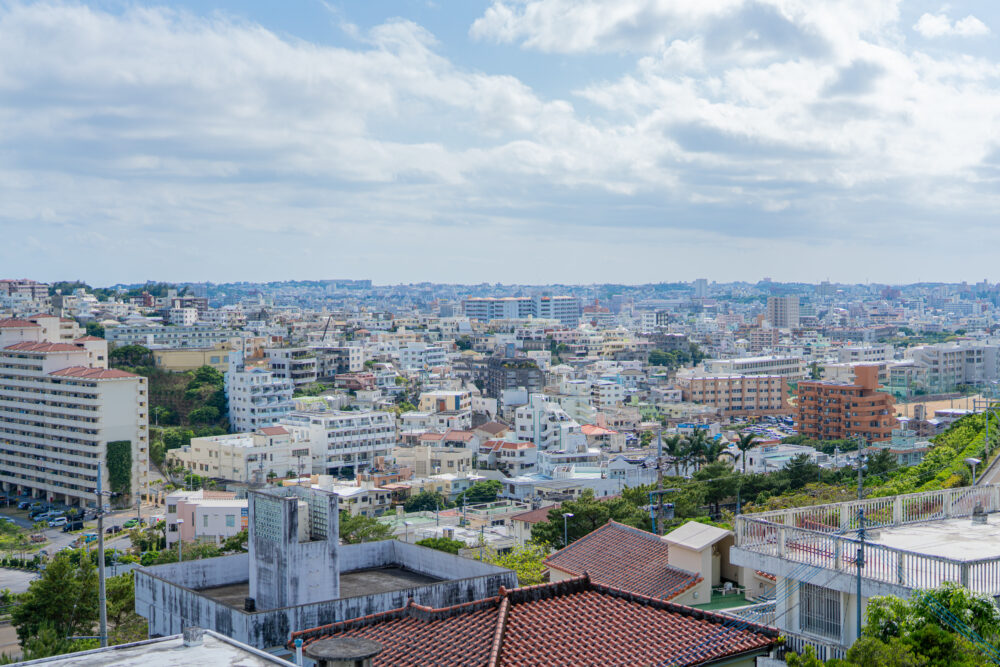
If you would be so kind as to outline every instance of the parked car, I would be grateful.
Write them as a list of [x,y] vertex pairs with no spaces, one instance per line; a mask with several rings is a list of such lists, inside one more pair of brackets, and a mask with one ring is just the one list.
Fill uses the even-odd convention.
[[80,539],[84,542],[82,543],[87,543],[97,541],[98,537],[97,533],[84,533]]
[[133,518],[128,520],[123,524],[123,528],[128,529],[134,528],[139,526],[142,524],[138,518]]
[[30,540],[33,542],[44,542],[46,541],[46,537],[42,534],[36,534],[38,533],[30,535]]
[[60,516],[52,519],[47,522],[50,527],[59,527],[67,525],[69,523],[65,517]]
[[63,532],[69,532],[75,530],[81,530],[85,527],[83,521],[78,520],[67,522],[63,527]]
[[111,535],[119,533],[123,530],[122,526],[109,526],[105,531],[105,533]]
[[18,503],[17,507],[22,510],[29,509],[30,505],[32,504],[28,501],[22,501]]

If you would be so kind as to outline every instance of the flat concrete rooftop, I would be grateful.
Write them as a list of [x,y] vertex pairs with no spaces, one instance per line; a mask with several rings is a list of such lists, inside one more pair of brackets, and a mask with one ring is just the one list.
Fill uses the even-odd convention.
[[[346,598],[383,593],[421,586],[442,580],[402,567],[390,567],[366,569],[340,573],[340,598]],[[229,585],[199,589],[199,592],[228,606],[243,609],[245,598],[249,596],[249,581]]]
[[970,518],[940,520],[902,526],[878,529],[868,541],[895,548],[962,561],[969,561],[987,558],[1000,558],[1000,513],[988,514],[988,523],[984,525],[973,525]]

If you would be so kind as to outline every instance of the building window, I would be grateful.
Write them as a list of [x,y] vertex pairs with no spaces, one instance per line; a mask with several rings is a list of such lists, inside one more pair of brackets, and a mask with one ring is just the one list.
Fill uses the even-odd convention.
[[227,514],[226,517],[226,527],[235,527],[235,515],[233,514]]
[[808,632],[832,638],[839,639],[841,635],[841,609],[840,592],[807,583],[799,583],[799,624],[802,631]]
[[209,516],[206,514],[204,515],[203,516],[203,527],[207,529],[209,521]]

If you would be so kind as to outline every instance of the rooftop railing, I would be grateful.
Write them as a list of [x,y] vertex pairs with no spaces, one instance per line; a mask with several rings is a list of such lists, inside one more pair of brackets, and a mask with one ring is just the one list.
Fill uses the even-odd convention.
[[[1000,511],[1000,484],[978,487],[969,487],[774,511],[736,517],[736,548],[836,571],[857,573],[859,511],[863,506],[865,529],[872,530],[971,516],[975,507],[980,504],[987,513]],[[916,552],[865,541],[863,575],[867,578],[911,588],[935,588],[947,581],[958,583],[974,591],[995,595],[1000,594],[1000,557],[995,556],[973,560],[955,559]]]

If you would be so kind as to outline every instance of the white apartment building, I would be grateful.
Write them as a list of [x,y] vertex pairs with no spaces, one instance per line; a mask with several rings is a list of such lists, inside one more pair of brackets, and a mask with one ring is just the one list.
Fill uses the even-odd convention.
[[772,375],[784,377],[788,379],[804,378],[806,374],[804,361],[801,357],[787,356],[759,356],[728,359],[716,359],[706,360],[704,364],[706,375]]
[[582,444],[586,446],[586,439],[582,432],[580,424],[571,418],[558,404],[548,401],[543,394],[532,394],[527,404],[516,409],[514,426],[516,437],[520,440],[533,442],[539,450],[556,449],[560,450],[576,448]]
[[399,346],[393,355],[398,361],[401,368],[407,370],[418,370],[448,365],[446,350],[440,346],[430,345],[426,343],[415,343],[411,342]]
[[169,320],[171,324],[179,326],[193,326],[198,322],[199,318],[198,310],[195,308],[179,307],[177,308],[171,308],[168,314]]
[[462,448],[419,446],[418,447],[398,448],[394,451],[397,465],[412,469],[415,477],[427,477],[432,475],[450,473],[467,473],[473,471],[473,453],[470,449]]
[[865,363],[888,362],[894,359],[895,351],[894,346],[889,344],[876,345],[848,346],[837,349],[837,363]]
[[786,329],[797,328],[800,322],[800,318],[799,297],[794,295],[787,296],[771,296],[767,298],[766,315],[766,319],[773,327]]
[[906,349],[906,354],[916,365],[925,369],[927,388],[933,392],[951,391],[959,384],[979,385],[1000,379],[1000,345],[994,343],[970,342],[946,343],[922,346]]
[[175,326],[166,326],[145,323],[140,325],[121,325],[107,328],[105,335],[108,342],[118,346],[137,344],[145,346],[184,347],[206,348],[228,341],[233,336],[233,332],[216,328],[209,325]]
[[251,432],[263,427],[273,425],[283,416],[289,413],[294,407],[292,399],[294,387],[290,380],[277,376],[274,372],[259,368],[248,368],[244,365],[242,352],[234,350],[229,353],[229,369],[225,376],[225,384],[231,430],[238,433]]
[[471,428],[472,420],[472,414],[470,410],[458,412],[433,412],[413,411],[400,414],[400,428],[401,432],[416,433],[429,431],[444,432],[450,430],[466,430]]
[[290,471],[296,474],[311,474],[313,469],[311,443],[295,439],[292,433],[282,426],[262,427],[253,433],[242,433],[192,438],[190,445],[168,451],[166,457],[167,466],[180,465],[198,475],[247,483],[265,483],[270,476],[285,477]]
[[535,296],[533,297],[508,297],[468,298],[463,303],[464,313],[468,318],[481,321],[539,318],[558,320],[563,326],[576,327],[582,314],[582,305],[579,298],[567,296]]
[[270,369],[276,376],[289,380],[296,386],[314,383],[317,379],[317,359],[315,351],[306,347],[294,347],[292,348],[274,348],[266,349],[265,353]]
[[107,342],[93,337],[82,337],[71,343],[59,342],[59,330],[46,330],[31,321],[9,319],[0,321],[0,483],[4,488],[75,505],[94,505],[99,467],[106,490],[113,484],[108,465],[109,442],[116,453],[123,447],[130,460],[130,482],[126,491],[133,497],[148,490],[148,392],[146,378],[107,367]]
[[208,542],[218,545],[224,540],[237,534],[248,527],[248,499],[238,499],[230,492],[200,490],[196,491],[176,491],[166,496],[166,540],[168,547],[175,546],[179,538],[184,542]]
[[602,380],[591,383],[591,403],[598,410],[606,410],[617,407],[621,407],[625,399],[625,391],[623,386],[616,382]]
[[280,423],[299,438],[310,442],[314,455],[314,466],[326,474],[353,477],[354,473],[373,466],[376,458],[392,455],[396,439],[394,416],[390,413],[378,411],[359,412],[355,411],[294,411],[281,418]]

